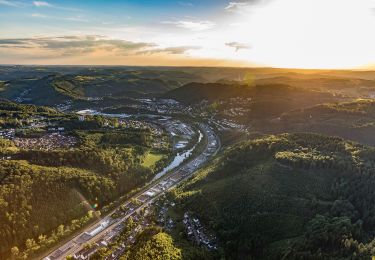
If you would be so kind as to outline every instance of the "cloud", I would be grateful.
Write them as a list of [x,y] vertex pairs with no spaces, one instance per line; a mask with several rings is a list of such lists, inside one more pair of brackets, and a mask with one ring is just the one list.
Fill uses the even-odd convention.
[[248,8],[252,6],[265,3],[271,0],[242,0],[244,1],[230,2],[229,2],[227,6],[224,9],[227,11],[232,12],[241,13]]
[[51,7],[53,6],[49,3],[44,1],[33,1],[33,5],[37,7]]
[[58,5],[54,5],[48,2],[44,1],[33,1],[32,4],[33,6],[42,8],[46,7],[51,8],[62,10],[69,11],[77,12],[81,12],[82,10],[74,8],[65,7]]
[[177,27],[187,29],[193,31],[202,31],[211,29],[215,27],[216,25],[216,24],[212,22],[207,20],[205,21],[193,21],[185,20],[181,20],[179,21],[165,21],[161,22],[164,24],[168,24],[173,25]]
[[237,52],[242,49],[249,49],[251,48],[250,45],[242,43],[236,42],[229,42],[224,44],[229,47],[237,49],[236,50],[236,52]]
[[225,8],[225,10],[230,11],[239,11],[240,9],[248,6],[248,3],[246,2],[229,2],[229,3]]
[[40,57],[46,58],[77,57],[85,57],[94,56],[100,53],[108,57],[119,57],[136,56],[140,55],[144,56],[156,54],[177,55],[185,54],[187,51],[200,48],[195,46],[174,46],[165,48],[161,48],[154,43],[129,41],[128,40],[110,39],[106,37],[98,35],[83,35],[79,36],[73,35],[68,36],[50,37],[18,38],[0,39],[0,53],[6,53],[8,56],[12,53],[19,55],[23,54],[28,57],[32,57],[36,59]]
[[109,39],[105,37],[96,35],[85,35],[83,36],[72,36],[50,37],[23,38],[7,39],[0,39],[0,49],[11,49],[15,50],[26,49],[32,49],[40,51],[55,53],[61,56],[75,55],[81,53],[92,53],[99,50],[103,50],[116,53],[119,55],[130,55],[146,48],[155,47],[155,44],[150,43],[126,41],[126,40]]
[[195,46],[179,46],[175,47],[159,48],[157,48],[151,49],[138,52],[137,54],[156,54],[160,53],[178,55],[185,54],[186,52],[190,50],[198,49],[201,47]]
[[0,0],[0,5],[2,5],[12,7],[20,7],[22,4],[19,2],[7,0]]

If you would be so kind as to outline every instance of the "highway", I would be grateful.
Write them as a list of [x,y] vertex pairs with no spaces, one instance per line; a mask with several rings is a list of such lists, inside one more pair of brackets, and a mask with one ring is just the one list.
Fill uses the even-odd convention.
[[[75,256],[76,259],[88,259],[88,256],[95,252],[100,246],[104,246],[121,232],[124,222],[130,217],[151,203],[171,189],[190,177],[210,159],[217,153],[220,148],[220,140],[211,128],[204,124],[200,124],[200,130],[207,139],[207,144],[201,153],[194,156],[191,160],[180,167],[149,185],[140,192],[128,200],[106,216],[95,223],[86,228],[80,233],[62,246],[45,257],[44,260],[55,260],[66,259],[67,256]],[[85,245],[94,243],[98,246],[88,250],[84,250]],[[113,212],[120,216],[116,218],[112,218]],[[137,203],[130,202],[135,200]]]

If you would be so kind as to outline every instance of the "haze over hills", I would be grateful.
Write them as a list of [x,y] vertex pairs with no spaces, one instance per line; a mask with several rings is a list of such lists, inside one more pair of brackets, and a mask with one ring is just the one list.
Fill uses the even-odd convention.
[[351,71],[346,73],[341,71],[307,70],[295,70],[260,68],[193,68],[145,67],[77,67],[62,66],[56,67],[28,66],[1,66],[1,96],[11,100],[18,98],[21,102],[43,105],[52,105],[58,103],[63,103],[69,100],[80,102],[90,99],[115,98],[132,98],[147,97],[157,94],[162,94],[192,82],[202,83],[211,82],[219,82],[227,84],[233,83],[258,85],[273,84],[284,84],[300,88],[328,91],[345,95],[368,96],[373,94],[375,73],[368,71]]
[[[11,99],[19,98],[23,101],[30,103],[42,105],[51,105],[68,101],[66,100],[83,101],[89,99],[99,99],[115,97],[140,97],[149,94],[161,93],[173,88],[180,86],[189,81],[194,80],[200,80],[200,77],[181,71],[172,72],[168,71],[151,70],[147,68],[140,70],[135,70],[131,67],[127,68],[79,67],[75,68],[63,67],[46,67],[42,68],[34,67],[23,67],[11,68],[7,70],[2,68],[8,72],[2,75],[3,87],[2,96]],[[13,79],[12,72],[17,71],[20,75],[17,79]]]

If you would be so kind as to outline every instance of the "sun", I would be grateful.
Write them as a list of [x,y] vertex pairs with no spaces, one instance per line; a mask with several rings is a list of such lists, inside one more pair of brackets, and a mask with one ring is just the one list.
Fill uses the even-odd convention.
[[242,59],[270,66],[296,68],[355,68],[375,63],[375,35],[373,31],[375,27],[374,1],[366,0],[275,0],[255,10],[250,8],[242,16],[241,26],[236,29],[236,33],[242,35],[241,40],[251,42],[252,47],[251,51],[244,53]]

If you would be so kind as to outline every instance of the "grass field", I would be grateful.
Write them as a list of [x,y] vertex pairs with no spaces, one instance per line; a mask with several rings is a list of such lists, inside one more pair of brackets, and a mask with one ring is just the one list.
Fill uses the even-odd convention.
[[153,167],[155,164],[163,158],[163,155],[161,154],[156,154],[149,152],[145,157],[142,163],[142,166],[149,168]]

